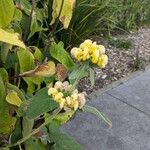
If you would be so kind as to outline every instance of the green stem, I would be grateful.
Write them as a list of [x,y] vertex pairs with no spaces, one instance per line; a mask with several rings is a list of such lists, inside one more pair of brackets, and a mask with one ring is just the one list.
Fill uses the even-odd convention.
[[20,145],[30,138],[31,136],[37,133],[45,126],[49,124],[52,120],[61,110],[60,108],[59,108],[55,110],[52,115],[51,118],[46,121],[40,126],[36,129],[34,130],[29,134],[25,137],[20,140],[16,143],[11,145],[8,145],[7,148],[10,148],[15,146]]

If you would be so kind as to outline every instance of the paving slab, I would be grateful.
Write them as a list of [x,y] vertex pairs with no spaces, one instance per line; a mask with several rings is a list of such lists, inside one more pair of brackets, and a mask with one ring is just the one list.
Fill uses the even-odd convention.
[[150,115],[150,70],[147,70],[147,71],[143,73],[131,80],[113,89],[108,91],[107,93],[123,101],[124,102],[128,103],[129,105],[133,105],[133,107],[135,107],[146,113]]
[[129,81],[122,85],[100,95],[98,94],[89,101],[88,104],[95,107],[103,112],[111,118],[113,126],[109,129],[105,124],[96,117],[91,114],[85,113],[78,113],[75,118],[62,127],[62,130],[66,132],[70,135],[74,137],[86,150],[150,150],[150,116],[146,113],[150,113],[150,92],[147,92],[150,90],[150,86],[148,82],[150,83],[150,71],[145,72],[145,73],[134,79]]

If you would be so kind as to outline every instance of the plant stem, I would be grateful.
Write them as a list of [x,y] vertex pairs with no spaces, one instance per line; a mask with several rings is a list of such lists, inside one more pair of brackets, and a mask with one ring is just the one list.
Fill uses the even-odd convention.
[[47,46],[46,51],[48,49],[51,44],[52,38],[53,37],[55,36],[55,32],[57,28],[59,21],[60,16],[63,8],[64,2],[64,0],[62,0],[59,12],[58,17],[57,17],[54,25],[52,30],[48,35],[48,42],[46,48]]
[[16,143],[11,145],[8,145],[7,148],[10,148],[15,146],[20,145],[30,138],[31,136],[39,132],[42,128],[50,123],[53,119],[61,110],[59,107],[58,109],[54,110],[54,111],[50,119],[46,121],[40,126],[34,130],[29,134],[25,137],[20,140]]

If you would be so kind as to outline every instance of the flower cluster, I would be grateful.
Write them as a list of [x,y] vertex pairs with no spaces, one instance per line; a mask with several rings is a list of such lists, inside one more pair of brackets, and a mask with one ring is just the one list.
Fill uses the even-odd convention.
[[84,93],[79,93],[77,89],[71,92],[70,90],[72,86],[73,85],[70,85],[68,81],[63,82],[59,81],[57,81],[54,86],[49,88],[48,93],[48,95],[52,97],[57,103],[59,103],[61,109],[63,108],[65,109],[70,108],[75,110],[75,112],[78,108],[80,109],[84,106],[86,102],[85,95]]
[[105,53],[105,47],[103,45],[99,45],[95,42],[92,42],[92,41],[88,39],[89,40],[86,40],[82,43],[81,43],[79,48],[76,47],[72,48],[71,53],[72,56],[79,61],[85,61],[90,59],[92,63],[96,64],[97,65],[101,68],[103,68],[107,65],[108,61],[108,58],[106,54]]

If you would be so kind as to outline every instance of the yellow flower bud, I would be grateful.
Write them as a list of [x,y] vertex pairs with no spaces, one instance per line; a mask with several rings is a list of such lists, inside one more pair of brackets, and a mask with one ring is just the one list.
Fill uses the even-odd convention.
[[61,92],[57,93],[54,97],[54,100],[57,101],[58,101],[63,97],[63,93]]
[[71,93],[74,94],[78,94],[78,90],[76,89]]
[[66,91],[69,91],[69,86],[70,88],[69,83],[70,82],[66,81],[64,82],[63,82],[62,86],[64,87],[62,88]]
[[75,111],[78,109],[79,105],[79,101],[75,101],[73,106]]
[[92,54],[96,49],[97,51],[97,45],[95,41],[90,47],[89,50],[89,54]]
[[49,88],[48,93],[48,95],[52,96],[51,95],[55,96],[58,92],[57,89],[53,88]]
[[82,61],[83,60],[84,61],[90,58],[89,51],[89,50],[86,46],[83,51]]
[[102,45],[98,45],[98,50],[99,48],[100,55],[105,54],[105,47]]
[[67,105],[71,105],[71,101],[72,99],[69,95],[67,98],[66,96],[66,101]]
[[63,85],[64,84],[60,81],[57,81],[54,86],[54,88],[59,89],[61,89]]
[[83,51],[80,49],[79,48],[77,56],[75,58],[79,61],[81,61],[83,56]]
[[104,54],[100,56],[97,64],[100,68],[105,68],[106,64],[107,66],[108,60],[108,56]]
[[88,47],[88,48],[92,45],[92,41],[89,39],[86,40],[82,43],[80,44],[80,48],[83,49],[86,47]]
[[91,58],[92,63],[97,63],[99,58],[99,50],[97,49],[93,51],[92,56],[91,54],[92,60]]
[[63,98],[61,98],[60,101],[60,108],[62,109],[64,107],[66,100]]
[[71,95],[71,98],[74,100],[78,99],[78,95],[79,94],[75,93]]
[[84,93],[80,93],[78,96],[79,103],[79,107],[80,109],[85,105],[86,101],[85,94]]
[[75,47],[71,49],[71,55],[76,58],[79,52],[79,48]]

